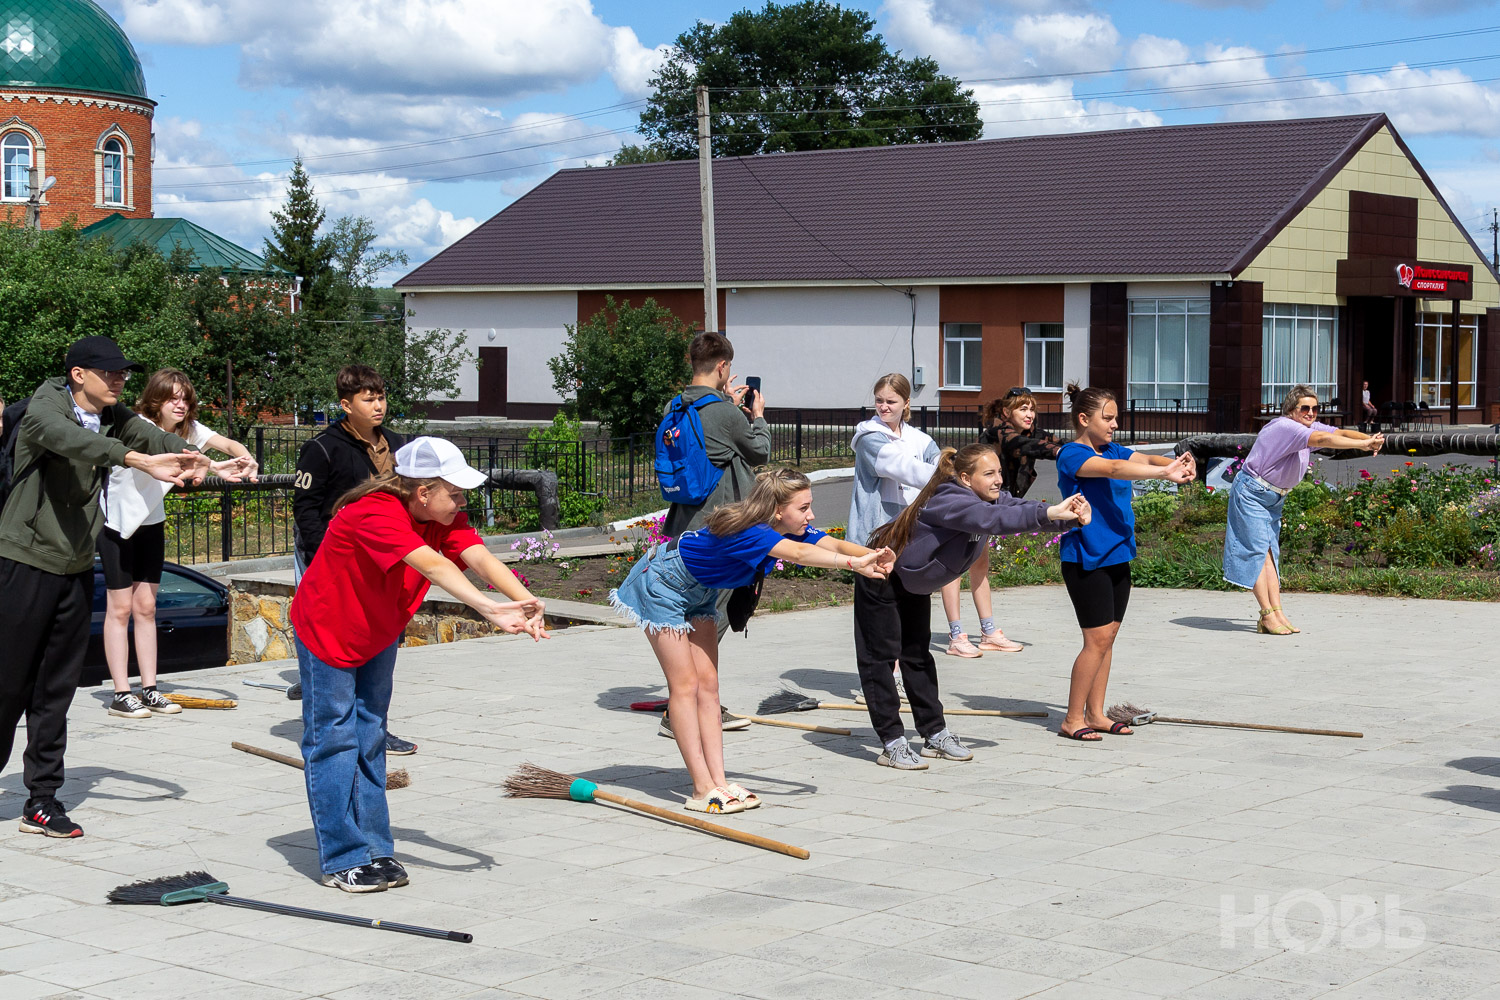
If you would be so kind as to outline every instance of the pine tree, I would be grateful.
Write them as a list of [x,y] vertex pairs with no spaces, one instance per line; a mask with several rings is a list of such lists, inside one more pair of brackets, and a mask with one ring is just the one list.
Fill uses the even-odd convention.
[[283,211],[272,211],[272,237],[265,242],[266,261],[287,269],[301,279],[304,308],[316,309],[323,295],[331,265],[332,249],[327,240],[319,237],[318,233],[326,214],[314,195],[311,179],[304,169],[300,156],[294,162]]

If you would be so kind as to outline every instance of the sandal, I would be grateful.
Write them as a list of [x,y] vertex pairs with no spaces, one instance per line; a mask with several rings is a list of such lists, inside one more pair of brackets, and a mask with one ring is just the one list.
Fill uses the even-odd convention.
[[1125,736],[1134,735],[1134,731],[1130,727],[1128,723],[1122,721],[1120,722],[1113,722],[1108,729],[1107,732],[1112,735],[1123,735]]
[[[1286,627],[1290,628],[1292,633],[1300,633],[1301,630],[1288,622]],[[1278,612],[1283,611],[1279,605],[1270,609],[1271,611]]]
[[1024,645],[1009,639],[1004,634],[1002,629],[992,633],[982,633],[977,648],[982,651],[1020,652],[1024,650]]
[[1277,612],[1279,608],[1266,608],[1259,612],[1260,619],[1257,626],[1257,632],[1261,634],[1284,635],[1293,634],[1295,630],[1288,626],[1279,626],[1271,627],[1266,624],[1266,617]]
[[760,807],[763,803],[758,796],[735,782],[725,786],[725,790],[732,794],[748,810]]
[[1083,726],[1070,733],[1060,727],[1056,735],[1062,738],[1089,743],[1098,743],[1104,740],[1093,727]]
[[747,806],[726,789],[721,787],[716,787],[700,798],[687,798],[684,807],[687,811],[720,814],[744,812]]

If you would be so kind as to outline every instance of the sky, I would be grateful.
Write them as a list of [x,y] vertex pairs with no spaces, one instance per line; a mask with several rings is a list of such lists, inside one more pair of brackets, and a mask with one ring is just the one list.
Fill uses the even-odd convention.
[[[358,214],[372,219],[382,248],[406,252],[412,268],[450,245],[559,169],[602,163],[621,143],[632,142],[652,74],[677,36],[698,21],[723,21],[746,2],[657,0],[259,0],[99,0],[129,34],[141,58],[156,111],[155,214],[185,217],[258,252],[284,195],[292,157],[301,154],[329,218]],[[1185,123],[1386,112],[1479,245],[1489,249],[1491,210],[1500,203],[1500,6],[1483,0],[1144,0],[1122,4],[1069,0],[887,0],[843,5],[868,11],[888,44],[908,56],[931,56],[980,100],[986,138]]]

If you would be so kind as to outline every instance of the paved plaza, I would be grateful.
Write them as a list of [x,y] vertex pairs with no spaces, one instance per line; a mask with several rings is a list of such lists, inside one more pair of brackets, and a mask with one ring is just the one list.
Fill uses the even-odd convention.
[[[673,743],[656,735],[657,718],[624,707],[666,690],[646,641],[630,630],[600,626],[568,628],[540,646],[511,636],[401,652],[391,728],[422,747],[405,765],[413,785],[389,794],[399,855],[413,873],[410,887],[357,897],[320,887],[300,772],[230,749],[233,739],[296,755],[299,705],[240,681],[292,676],[285,661],[167,677],[165,689],[240,699],[239,709],[129,722],[106,717],[103,689],[81,689],[73,705],[65,803],[88,835],[65,842],[18,834],[20,745],[0,785],[0,997],[429,1000],[532,998],[1009,998],[1500,998],[1500,874],[1500,680],[1494,672],[1494,605],[1291,594],[1287,610],[1305,633],[1287,638],[1254,635],[1252,601],[1234,594],[1137,589],[1115,658],[1112,695],[1175,716],[1361,730],[1361,740],[1157,724],[1089,746],[1054,736],[1078,634],[1060,587],[1004,591],[1001,621],[1028,649],[971,660],[937,657],[947,706],[1051,711],[1049,720],[949,717],[977,759],[904,774],[874,766],[875,739],[864,715],[827,711],[790,717],[853,728],[851,739],[760,726],[725,736],[730,776],[760,793],[767,807],[722,822],[810,849],[806,862],[761,851],[606,806],[503,797],[502,779],[524,761],[588,777],[617,792],[677,809],[688,787]],[[731,636],[723,660],[724,702],[742,713],[782,686],[847,701],[854,687],[849,608],[757,617],[747,638]],[[469,946],[201,903],[171,908],[106,906],[104,893],[125,881],[204,868],[239,895],[473,933]]]

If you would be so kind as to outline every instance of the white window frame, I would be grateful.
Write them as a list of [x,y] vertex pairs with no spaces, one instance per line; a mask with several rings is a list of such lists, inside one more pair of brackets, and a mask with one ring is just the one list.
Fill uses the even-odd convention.
[[[1304,384],[1314,389],[1320,400],[1328,403],[1339,397],[1338,374],[1338,324],[1337,307],[1291,303],[1264,303],[1263,308],[1262,349],[1262,404],[1279,406],[1293,385]],[[1348,411],[1350,401],[1339,399],[1340,406]]]
[[[943,324],[943,389],[977,391],[981,389],[982,369],[982,324],[953,322]],[[960,377],[959,381],[952,381],[949,377],[955,356],[958,360],[957,371]],[[973,376],[972,384],[964,380],[963,376]]]
[[125,196],[125,148],[116,136],[111,136],[103,142],[100,162],[102,195],[101,202],[105,205],[122,207],[127,204]]
[[[1127,356],[1127,408],[1132,400],[1193,400],[1193,409],[1206,409],[1208,400],[1210,300],[1206,297],[1163,296],[1158,298],[1131,298],[1128,303]],[[1162,317],[1183,317],[1182,379],[1162,380],[1162,344],[1159,332]],[[1137,337],[1146,335],[1149,324],[1151,372],[1137,370]],[[1194,358],[1195,345],[1201,342],[1201,357]],[[1201,380],[1193,378],[1193,374],[1201,374]],[[1170,391],[1180,385],[1181,392]]]
[[[1061,392],[1063,388],[1064,323],[1024,323],[1025,356],[1024,361],[1025,385],[1033,391]],[[1032,379],[1034,356],[1037,360],[1036,369],[1041,377]],[[1052,371],[1048,371],[1048,357],[1050,353],[1053,359]]]
[[[1413,399],[1419,403],[1425,402],[1432,408],[1444,409],[1450,406],[1448,394],[1451,387],[1450,374],[1444,366],[1452,349],[1452,312],[1418,312],[1416,326],[1416,365],[1413,383]],[[1459,407],[1471,408],[1477,405],[1477,356],[1478,328],[1477,315],[1460,314],[1460,330],[1469,333],[1468,353],[1469,378],[1459,380]],[[1431,371],[1424,370],[1426,348],[1430,342],[1434,347]]]
[[[134,191],[133,187],[134,149],[130,138],[116,122],[99,134],[94,151],[95,179],[95,207],[121,209],[134,211]],[[108,159],[119,156],[120,178],[120,200],[112,200],[109,196],[114,193],[106,181]],[[112,140],[120,145],[118,153],[107,150],[107,146]]]
[[[0,200],[7,202],[26,202],[29,198],[29,172],[36,158],[36,146],[27,134],[19,130],[10,130],[0,137],[0,171],[4,171],[0,183]],[[24,148],[26,152],[24,166],[11,162],[11,151]]]

